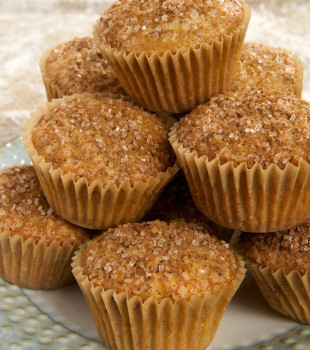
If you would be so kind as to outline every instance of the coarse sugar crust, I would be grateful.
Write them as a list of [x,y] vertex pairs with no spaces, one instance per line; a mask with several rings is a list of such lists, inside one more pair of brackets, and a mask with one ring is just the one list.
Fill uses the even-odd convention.
[[93,39],[90,37],[74,38],[74,39],[58,45],[53,48],[46,51],[42,57],[42,70],[43,78],[47,78],[62,91],[66,95],[71,95],[75,93],[80,93],[89,92],[89,93],[106,91],[115,94],[126,94],[114,71],[108,61],[104,59],[98,50],[93,47]]
[[51,162],[54,169],[60,168],[64,174],[73,173],[76,182],[79,178],[85,177],[89,184],[95,180],[99,180],[105,185],[112,180],[117,187],[124,181],[129,181],[130,185],[139,180],[145,181],[151,176],[157,176],[160,172],[164,172],[175,163],[175,156],[168,140],[168,129],[155,115],[147,112],[130,102],[119,99],[86,95],[77,95],[68,100],[58,100],[56,105],[50,107],[47,113],[43,114],[32,131],[32,142],[38,154],[43,156],[46,162]]
[[90,238],[92,233],[91,231],[71,224],[65,221],[58,216],[54,214],[43,194],[35,171],[32,166],[27,165],[23,166],[8,168],[0,172],[0,232],[9,231],[11,235],[20,234],[24,240],[31,238],[37,243],[44,237],[47,245],[56,240],[61,246],[65,242],[72,244],[78,241],[82,243]]
[[221,40],[223,35],[232,33],[243,21],[245,12],[244,8],[245,4],[243,0],[153,0],[146,1],[140,0],[120,0],[115,2],[106,11],[102,13],[95,27],[94,32],[95,41],[110,45],[111,47],[129,52],[157,51],[162,53],[168,50],[174,51],[178,49],[186,49],[203,44],[209,44],[216,40]]
[[261,88],[267,91],[275,92],[274,91],[283,93],[281,94],[295,95],[301,98],[303,78],[303,66],[299,58],[286,50],[257,43],[246,43],[242,48],[241,55],[235,81],[232,87],[232,90],[236,90],[256,88],[257,89]]
[[109,229],[93,240],[82,249],[81,256],[81,263],[84,275],[96,286],[103,286],[104,290],[113,289],[118,293],[126,292],[129,297],[140,296],[143,301],[151,297],[160,300],[167,297],[175,301],[179,298],[189,299],[194,295],[202,296],[207,292],[211,292],[216,287],[233,281],[237,273],[238,267],[234,253],[224,241],[220,241],[210,234],[209,229],[203,225],[191,224],[179,219],[168,223],[157,220],[150,222],[125,224],[113,229]]
[[253,263],[259,264],[262,268],[271,267],[274,272],[282,268],[287,274],[294,270],[298,271],[301,275],[305,275],[310,269],[310,221],[308,220],[302,224],[288,230],[284,231],[257,234],[242,232],[238,241],[238,245],[244,256]]
[[310,157],[310,130],[309,126],[310,110],[310,103],[293,96],[286,96],[279,93],[269,93],[258,90],[243,90],[219,95],[213,98],[207,103],[199,106],[180,121],[177,127],[177,139],[184,147],[196,152],[199,157],[206,155],[209,162],[217,158],[221,164],[232,162],[235,167],[245,161],[249,169],[258,162],[265,170],[270,164],[276,164],[283,170],[288,162],[297,166],[301,158],[309,163]]

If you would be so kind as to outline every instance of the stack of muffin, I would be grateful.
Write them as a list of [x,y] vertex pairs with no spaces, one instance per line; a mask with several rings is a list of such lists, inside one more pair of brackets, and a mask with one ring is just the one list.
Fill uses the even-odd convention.
[[[243,44],[250,16],[250,7],[242,0],[119,0],[103,13],[94,27],[93,37],[77,38],[46,51],[41,57],[40,66],[49,102],[32,114],[25,127],[23,141],[34,166],[8,169],[0,174],[0,214],[6,224],[1,227],[1,276],[14,283],[31,288],[57,288],[69,282],[68,263],[74,252],[73,273],[89,304],[100,336],[109,349],[203,349],[211,342],[223,313],[245,275],[244,263],[239,254],[220,238],[230,239],[235,230],[243,231],[236,246],[248,264],[265,296],[273,308],[302,322],[309,322],[310,300],[310,279],[307,252],[310,248],[307,220],[310,216],[310,127],[310,103],[301,100],[303,69],[299,59],[287,51],[258,44]],[[280,264],[288,257],[298,259],[291,264]],[[12,214],[20,220],[11,230]],[[56,281],[61,266],[64,277]],[[65,255],[58,254],[60,250],[67,250]]]

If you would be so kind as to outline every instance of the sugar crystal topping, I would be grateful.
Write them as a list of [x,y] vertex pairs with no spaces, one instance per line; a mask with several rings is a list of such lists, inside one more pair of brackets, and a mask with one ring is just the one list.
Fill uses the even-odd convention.
[[28,166],[15,167],[6,169],[0,172],[0,232],[9,231],[12,235],[19,234],[23,236],[24,240],[30,237],[37,242],[44,237],[48,245],[55,240],[61,244],[66,241],[72,244],[76,242],[83,242],[91,237],[91,231],[73,225],[65,221],[56,215],[50,207],[44,196],[39,184],[37,176],[33,167]]
[[93,46],[93,41],[91,37],[85,37],[81,38],[77,38],[59,45],[52,50],[46,60],[45,65],[47,74],[51,81],[63,90],[67,96],[75,93],[94,92],[101,92],[105,91],[116,94],[126,94],[114,71],[111,66]]
[[275,271],[281,268],[287,273],[296,270],[302,275],[303,275],[310,270],[310,222],[309,220],[304,223],[288,230],[270,233],[255,234],[251,233],[242,233],[240,237],[240,246],[245,256],[253,262],[265,267],[269,266]]
[[263,168],[267,168],[270,164],[277,164],[282,170],[288,162],[296,166],[301,158],[310,163],[310,103],[293,96],[285,96],[278,93],[269,93],[258,90],[243,90],[216,96],[207,103],[199,106],[180,121],[177,128],[177,138],[183,146],[197,152],[198,156],[206,155],[209,161],[217,158],[221,164],[231,161],[235,166],[245,162],[250,169],[256,163],[261,164]]
[[191,47],[210,42],[217,39],[221,39],[224,34],[229,34],[240,25],[244,17],[244,5],[243,0],[149,0],[120,0],[113,3],[111,7],[101,14],[99,21],[94,31],[94,36],[98,37],[99,41],[108,44],[117,49],[138,52],[155,50],[162,52],[169,50],[174,51],[179,48],[185,49]]
[[93,240],[82,251],[82,262],[83,272],[96,286],[101,285],[106,289],[114,289],[118,292],[125,292],[130,296],[138,295],[144,300],[152,296],[158,300],[168,297],[175,301],[180,297],[189,299],[193,294],[202,296],[207,292],[213,290],[216,286],[231,282],[234,278],[238,268],[234,253],[224,241],[220,241],[210,234],[208,228],[202,225],[187,223],[183,220],[173,221],[169,223],[157,220],[152,222],[125,224],[109,229]]
[[232,90],[241,90],[245,88],[262,88],[266,91],[276,91],[285,94],[294,95],[292,94],[300,95],[301,89],[302,81],[298,81],[298,73],[302,68],[298,66],[300,64],[292,54],[280,48],[270,47],[262,44],[252,43],[248,43],[243,46],[239,63],[239,67]]
[[76,98],[71,101],[63,101],[53,107],[45,114],[41,118],[32,131],[32,142],[39,155],[44,156],[46,162],[51,162],[54,169],[59,168],[66,174],[70,172],[74,174],[76,180],[85,176],[90,184],[94,180],[101,180],[104,185],[112,181],[118,186],[124,181],[129,181],[131,185],[137,180],[146,181],[151,176],[157,176],[159,172],[165,172],[176,160],[168,140],[168,129],[155,115],[147,112],[129,102],[108,98],[100,98],[86,97],[84,98]]

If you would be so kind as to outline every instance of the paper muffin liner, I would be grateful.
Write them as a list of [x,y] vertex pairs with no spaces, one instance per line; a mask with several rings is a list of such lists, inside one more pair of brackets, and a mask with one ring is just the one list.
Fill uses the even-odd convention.
[[208,162],[207,156],[198,157],[196,152],[184,147],[177,139],[177,122],[171,130],[169,139],[176,154],[180,164],[184,171],[195,205],[211,220],[223,227],[250,232],[274,232],[288,229],[302,223],[310,217],[310,165],[304,160],[300,160],[297,167],[289,163],[282,171],[276,164],[270,165],[267,169],[263,169],[261,165],[256,164],[249,170],[245,162],[235,167],[231,161],[220,165],[218,158]]
[[219,240],[223,240],[229,243],[231,240],[234,234],[235,230],[226,228],[222,226],[217,225],[217,224],[210,221],[209,224],[209,225],[211,228],[211,233],[216,236]]
[[229,90],[233,82],[241,52],[242,46],[251,14],[250,7],[244,3],[244,20],[231,34],[223,36],[222,40],[215,40],[210,44],[197,45],[186,50],[166,51],[163,55],[156,51],[151,53],[145,52],[128,52],[116,49],[107,44],[101,42],[95,28],[93,35],[95,44],[106,59],[110,62],[126,92],[139,105],[151,111],[158,112],[183,113],[206,101],[212,96]]
[[52,99],[60,98],[68,94],[68,92],[63,90],[59,85],[52,81],[52,79],[50,78],[46,69],[46,61],[50,55],[54,48],[49,48],[43,52],[40,58],[39,63],[42,79],[44,83],[47,99],[48,101],[52,101]]
[[304,324],[310,324],[310,270],[303,276],[296,270],[292,271],[287,275],[282,268],[274,272],[270,267],[263,268],[258,265],[248,262],[247,266],[266,301],[267,301],[271,308],[280,313]]
[[244,262],[237,255],[238,270],[234,280],[230,283],[225,283],[222,287],[217,287],[211,292],[206,293],[204,297],[194,296],[189,300],[181,298],[174,302],[167,298],[158,302],[153,296],[143,302],[140,297],[136,296],[129,298],[126,293],[117,293],[113,290],[106,290],[101,286],[94,286],[87,276],[83,274],[83,269],[81,265],[81,250],[78,250],[73,258],[72,271],[89,305],[100,337],[108,349],[127,349],[140,350],[144,349],[163,350],[170,350],[203,349],[210,343],[215,334],[223,314],[230,301],[244,278],[245,274]]
[[118,188],[114,182],[110,181],[104,186],[100,180],[96,180],[89,184],[85,177],[79,179],[75,181],[73,173],[63,174],[61,169],[54,169],[51,163],[45,161],[44,157],[38,154],[32,142],[32,130],[39,120],[41,116],[63,100],[70,101],[77,97],[82,98],[90,96],[113,96],[115,95],[91,94],[86,93],[80,95],[76,94],[71,96],[66,96],[62,99],[54,100],[48,103],[31,114],[30,118],[27,122],[23,136],[23,140],[25,148],[30,158],[37,173],[41,187],[52,209],[62,218],[74,224],[84,227],[94,229],[103,229],[123,223],[139,220],[150,208],[154,203],[165,186],[169,182],[179,169],[177,163],[167,169],[166,172],[161,172],[156,176],[150,176],[145,181],[136,181],[132,187],[128,181],[123,181]]
[[233,247],[244,258],[247,267],[254,279],[263,296],[273,310],[302,323],[306,324],[310,324],[310,271],[308,271],[302,276],[298,271],[294,270],[287,274],[283,269],[274,270],[270,267],[263,267],[247,258],[246,253],[240,244],[239,238],[240,236],[240,232],[234,235],[231,243]]
[[8,230],[0,233],[0,277],[11,283],[22,287],[34,289],[40,289],[45,290],[59,288],[73,282],[74,278],[71,271],[71,262],[73,254],[81,243],[76,242],[72,244],[65,242],[61,245],[55,241],[48,245],[43,238],[37,243],[31,238],[24,240],[22,236],[18,234],[12,235]]

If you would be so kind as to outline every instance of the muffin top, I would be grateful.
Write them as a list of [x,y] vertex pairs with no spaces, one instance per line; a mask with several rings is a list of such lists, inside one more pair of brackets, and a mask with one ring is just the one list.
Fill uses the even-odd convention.
[[261,88],[267,91],[275,91],[290,95],[295,94],[300,97],[302,88],[302,65],[298,58],[287,51],[280,48],[277,48],[255,43],[247,43],[242,48],[238,71],[233,85],[232,90],[239,90],[247,88]]
[[59,45],[52,49],[49,53],[44,64],[46,73],[53,83],[62,89],[66,95],[71,95],[75,93],[94,92],[101,92],[105,91],[116,94],[126,94],[114,71],[108,62],[102,57],[100,53],[93,48],[93,41],[91,37],[85,37],[81,38],[77,38]]
[[24,166],[8,168],[0,172],[0,232],[9,231],[11,235],[17,234],[22,235],[24,240],[32,237],[37,244],[43,237],[48,245],[53,241],[57,241],[60,245],[66,242],[73,244],[78,241],[82,243],[90,238],[92,233],[90,230],[78,227],[67,222],[55,215],[46,200],[40,187],[36,173],[33,167],[29,165]]
[[98,179],[105,185],[112,180],[118,186],[124,181],[129,181],[131,185],[138,180],[145,181],[151,176],[157,176],[159,172],[164,172],[175,162],[175,157],[168,140],[168,129],[156,116],[145,111],[129,102],[104,97],[98,98],[84,95],[84,98],[78,97],[71,99],[58,100],[57,104],[51,104],[48,112],[42,115],[37,124],[32,131],[32,142],[39,155],[43,156],[46,162],[51,162],[54,169],[60,168],[64,174],[73,173],[76,181],[80,178],[85,177],[89,184],[93,181]]
[[214,97],[207,103],[199,106],[180,121],[177,127],[177,139],[184,147],[196,152],[199,157],[206,155],[209,161],[217,158],[221,164],[231,161],[236,166],[245,162],[250,169],[257,162],[265,169],[271,164],[276,164],[283,170],[287,163],[298,165],[299,158],[310,162],[310,127],[309,123],[310,113],[310,103],[293,96],[285,96],[278,93],[269,93],[258,90],[242,90],[228,93]]
[[178,49],[186,49],[203,44],[209,44],[214,40],[221,40],[223,35],[231,33],[243,22],[245,14],[244,0],[146,0],[120,0],[115,2],[106,11],[102,13],[98,22],[94,30],[94,36],[96,40],[119,50],[124,50],[129,52],[156,51],[162,53],[168,50],[175,51]]
[[126,292],[129,297],[140,296],[144,301],[150,297],[160,300],[167,298],[174,300],[181,298],[189,299],[193,295],[204,296],[205,292],[210,292],[217,286],[233,282],[239,267],[233,252],[224,241],[220,241],[210,234],[208,228],[201,225],[187,223],[181,220],[168,223],[158,220],[150,222],[125,224],[109,229],[86,245],[81,254],[81,263],[84,273],[95,286],[103,286],[105,290],[114,289],[117,293]]
[[310,222],[309,220],[302,224],[285,231],[270,233],[255,234],[251,233],[243,233],[240,235],[238,244],[240,247],[244,256],[253,263],[256,263],[264,268],[270,266],[275,271],[282,268],[287,274],[296,269],[301,275],[303,275],[310,270]]

